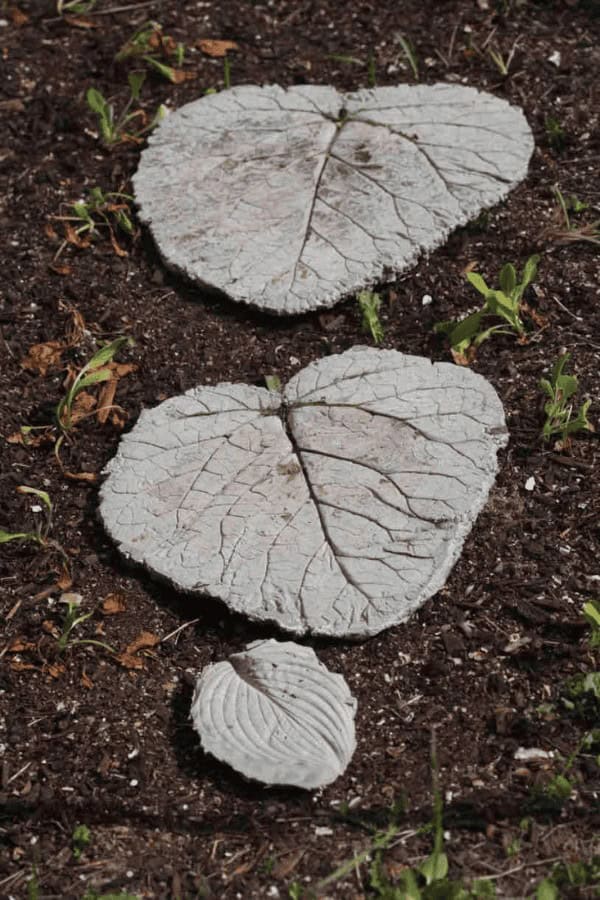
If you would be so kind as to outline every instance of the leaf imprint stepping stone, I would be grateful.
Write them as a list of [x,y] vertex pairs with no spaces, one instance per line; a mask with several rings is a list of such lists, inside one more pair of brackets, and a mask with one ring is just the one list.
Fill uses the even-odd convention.
[[467,368],[388,350],[356,348],[312,363],[292,378],[281,394],[241,383],[200,386],[142,413],[133,430],[124,435],[101,490],[100,517],[123,553],[184,591],[221,598],[231,608],[255,620],[272,621],[289,632],[360,638],[401,622],[442,587],[493,484],[497,468],[496,451],[508,442],[502,404],[490,383]]
[[354,720],[357,704],[342,676],[331,672],[320,662],[312,649],[290,642],[263,640],[249,644],[245,652],[234,654],[226,661],[207,667],[198,679],[191,709],[193,724],[200,736],[203,748],[247,777],[272,785],[283,784],[312,789],[331,783],[346,769],[356,747]]
[[133,183],[142,221],[148,224],[166,264],[202,286],[217,289],[233,299],[276,314],[293,314],[333,305],[343,297],[409,268],[421,252],[440,246],[451,232],[503,198],[525,176],[534,144],[531,131],[521,110],[494,96],[466,86],[439,84],[384,87],[342,95],[330,86],[241,86],[188,103],[163,121],[150,138]]

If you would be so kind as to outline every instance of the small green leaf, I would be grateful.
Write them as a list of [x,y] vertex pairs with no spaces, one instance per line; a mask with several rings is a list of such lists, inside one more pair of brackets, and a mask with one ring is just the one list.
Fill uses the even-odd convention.
[[449,334],[450,343],[453,348],[463,350],[469,345],[479,330],[483,315],[482,311],[477,311],[467,316],[456,325]]
[[281,392],[281,382],[280,378],[276,375],[266,375],[264,379],[266,387],[270,391],[277,392]]
[[32,540],[38,542],[38,536],[32,533],[13,533],[5,531],[0,528],[0,544],[6,543],[15,540]]
[[86,94],[87,103],[90,109],[100,115],[104,117],[108,105],[107,102],[101,93],[96,88],[89,88]]
[[502,291],[509,296],[511,295],[516,285],[516,271],[514,266],[510,263],[506,263],[502,268],[499,275],[499,283]]
[[521,285],[525,288],[534,280],[537,272],[537,268],[540,258],[540,256],[536,254],[529,258],[526,263],[524,268]]
[[559,900],[560,895],[559,894],[558,889],[554,883],[550,878],[545,878],[538,886],[536,892],[536,900]]
[[22,494],[31,494],[37,496],[46,506],[49,511],[52,512],[52,503],[49,494],[45,491],[25,485],[19,485],[16,490]]
[[144,56],[142,59],[169,81],[175,83],[177,78],[175,70],[171,67],[150,56]]
[[434,852],[419,866],[419,870],[425,879],[428,886],[436,881],[439,881],[445,878],[448,872],[448,860],[446,854],[442,852]]
[[136,102],[139,98],[141,89],[146,77],[146,73],[143,71],[131,71],[128,76],[128,81],[132,99]]
[[475,272],[469,272],[466,277],[470,284],[477,290],[486,298],[490,290],[485,281],[481,275]]
[[94,370],[113,360],[116,355],[125,345],[129,346],[133,346],[134,342],[131,338],[125,336],[121,336],[97,351],[84,368],[87,370]]
[[77,381],[76,390],[73,398],[87,387],[92,385],[110,380],[113,376],[110,369],[100,369],[91,372]]

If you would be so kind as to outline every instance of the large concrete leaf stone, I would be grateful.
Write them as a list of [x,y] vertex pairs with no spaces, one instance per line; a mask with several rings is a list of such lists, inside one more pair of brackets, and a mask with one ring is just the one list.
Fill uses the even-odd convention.
[[356,348],[309,365],[290,381],[282,394],[251,386],[223,384],[196,388],[142,413],[134,429],[124,436],[101,491],[100,516],[123,553],[186,592],[217,597],[253,620],[273,622],[291,633],[361,638],[403,621],[442,587],[493,484],[497,469],[497,450],[506,444],[507,434],[501,401],[487,380],[466,368],[387,350]]
[[420,253],[438,247],[452,231],[500,200],[525,176],[533,147],[533,136],[522,112],[502,99],[466,86],[439,84],[387,87],[342,94],[327,86],[240,86],[187,104],[164,120],[150,138],[133,181],[141,219],[148,224],[166,264],[201,285],[221,291],[233,299],[276,314],[299,313],[336,303],[343,297],[410,267]]
[[200,737],[203,748],[247,777],[271,785],[291,785],[309,789],[319,788],[334,781],[347,768],[356,747],[354,720],[357,704],[342,676],[331,672],[320,662],[312,649],[290,642],[263,640],[249,644],[245,650],[204,669],[197,681],[191,711],[193,724]]

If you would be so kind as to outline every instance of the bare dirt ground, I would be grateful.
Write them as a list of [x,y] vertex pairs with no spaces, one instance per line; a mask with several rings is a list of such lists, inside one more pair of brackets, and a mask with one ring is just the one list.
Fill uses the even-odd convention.
[[[558,863],[581,865],[557,876],[559,897],[596,897],[590,863],[598,852],[598,747],[582,741],[598,721],[598,703],[564,704],[569,679],[597,668],[581,608],[600,591],[600,523],[598,434],[578,435],[567,451],[540,442],[544,403],[537,383],[566,348],[594,423],[600,422],[600,247],[589,241],[560,242],[547,231],[561,219],[552,187],[589,205],[571,218],[578,229],[600,216],[600,10],[595,0],[537,3],[506,0],[286,1],[257,3],[100,0],[87,15],[58,17],[53,1],[0,2],[0,529],[27,532],[40,520],[37,498],[16,492],[23,483],[48,492],[53,502],[52,540],[64,550],[15,541],[0,548],[0,775],[0,897],[79,898],[119,892],[146,898],[302,896],[398,896],[378,889],[371,861],[363,860],[320,889],[320,882],[394,823],[399,830],[382,857],[382,871],[391,884],[432,850],[431,731],[436,732],[450,877],[466,886],[483,877],[504,897],[530,897]],[[119,233],[117,250],[105,230],[88,247],[69,244],[55,257],[67,232],[58,217],[92,188],[129,193],[141,146],[130,141],[105,149],[84,94],[93,85],[121,109],[127,98],[127,64],[114,61],[120,46],[149,18],[189,49],[181,69],[190,76],[176,85],[150,72],[140,98],[148,117],[162,101],[174,109],[210,88],[224,89],[224,61],[200,50],[200,39],[232,39],[230,83],[330,83],[342,90],[416,80],[398,35],[411,38],[421,82],[453,81],[478,86],[523,107],[537,141],[528,178],[508,199],[383,291],[384,347],[446,360],[450,353],[434,322],[464,315],[478,300],[463,273],[471,265],[494,281],[503,263],[542,254],[536,284],[526,297],[534,315],[526,344],[504,335],[482,345],[472,366],[493,382],[505,405],[511,437],[495,488],[445,588],[407,624],[360,644],[311,642],[323,663],[344,675],[358,699],[358,751],[343,778],[315,794],[254,786],[203,753],[187,717],[197,671],[273,630],[257,628],[215,602],[193,603],[124,564],[95,518],[100,472],[141,410],[201,382],[236,381],[263,384],[266,373],[286,378],[314,359],[369,341],[353,298],[328,313],[274,320],[205,295],[167,274],[145,232]],[[66,477],[56,462],[51,432],[41,429],[19,443],[20,428],[51,424],[66,381],[105,341],[127,334],[136,344],[120,353],[115,415],[100,423],[91,404],[61,451]],[[58,598],[66,589],[81,594],[81,613],[92,613],[70,636],[107,643],[117,654],[90,643],[59,647],[66,607]],[[117,658],[143,631],[153,636],[129,661]],[[530,761],[514,758],[522,746],[552,754]],[[560,774],[571,784],[563,797],[551,789]],[[91,838],[79,847],[72,835],[82,824]],[[32,345],[51,343],[44,367]]]

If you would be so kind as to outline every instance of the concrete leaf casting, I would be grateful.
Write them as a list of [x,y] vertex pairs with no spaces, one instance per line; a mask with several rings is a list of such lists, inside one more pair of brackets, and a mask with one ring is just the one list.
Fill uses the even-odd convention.
[[191,709],[193,725],[199,734],[203,748],[247,777],[272,785],[289,785],[313,789],[332,783],[346,768],[356,748],[354,719],[357,706],[342,675],[332,673],[320,662],[312,649],[290,642],[263,640],[249,644],[244,652],[234,654],[227,660],[207,667],[198,679]]
[[170,115],[151,136],[133,183],[141,219],[148,224],[166,264],[201,285],[274,314],[294,314],[332,305],[344,297],[411,267],[421,252],[440,246],[451,232],[506,196],[525,176],[534,144],[531,131],[522,112],[498,97],[458,84],[389,86],[343,94],[328,86],[241,86],[191,102]]
[[495,480],[498,450],[508,442],[503,410],[495,390],[483,377],[466,368],[387,350],[355,348],[309,365],[290,380],[282,394],[240,384],[201,386],[143,412],[133,430],[124,436],[101,490],[100,517],[123,553],[185,592],[221,598],[230,608],[255,620],[273,622],[289,633],[361,638],[403,621],[442,587]]

